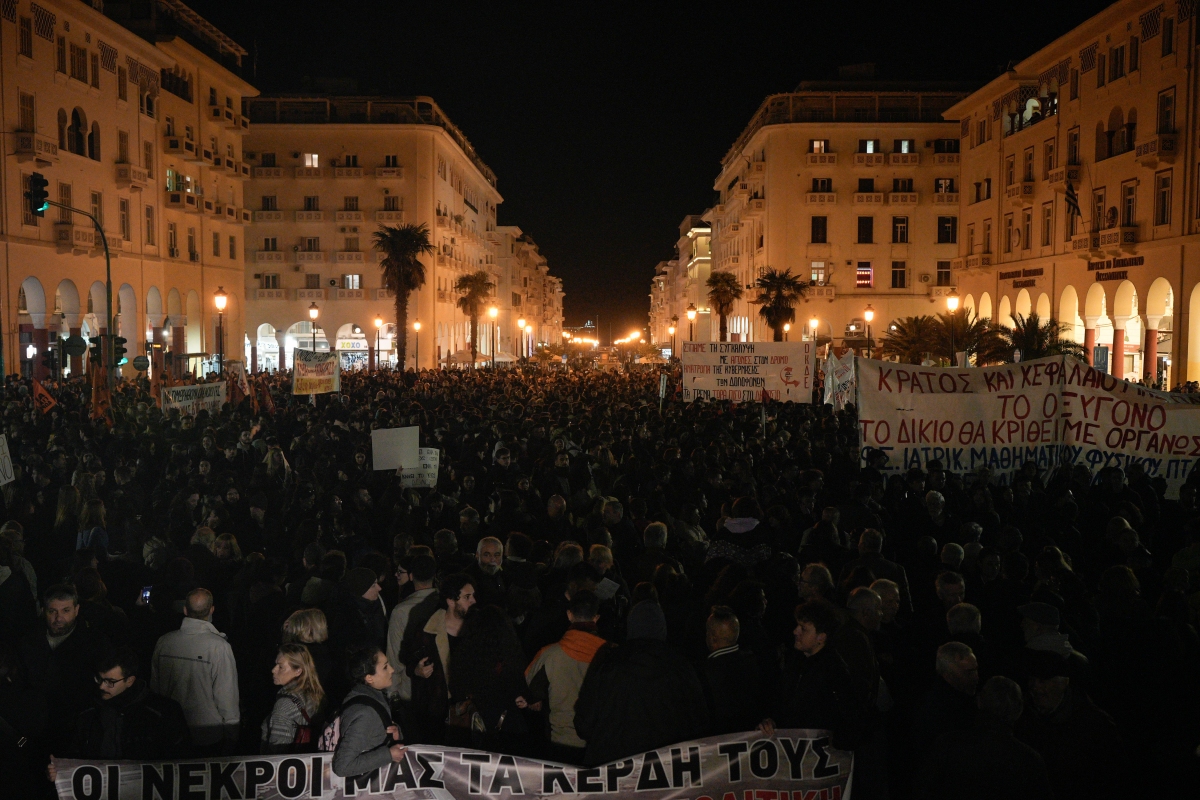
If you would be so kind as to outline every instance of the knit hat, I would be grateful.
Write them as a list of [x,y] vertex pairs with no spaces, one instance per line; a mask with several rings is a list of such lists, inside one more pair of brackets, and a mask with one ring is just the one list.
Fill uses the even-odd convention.
[[371,570],[364,567],[359,567],[348,570],[341,582],[342,586],[355,596],[360,597],[366,593],[377,581],[377,575]]
[[667,637],[667,626],[665,616],[661,607],[658,603],[647,600],[639,603],[632,608],[627,618],[627,639],[655,639],[661,641],[665,641]]

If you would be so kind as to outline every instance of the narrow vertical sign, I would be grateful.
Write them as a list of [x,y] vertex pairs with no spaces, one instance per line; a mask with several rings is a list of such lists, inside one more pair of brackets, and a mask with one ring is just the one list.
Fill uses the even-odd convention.
[[14,471],[6,436],[0,433],[0,486],[6,485],[15,479]]

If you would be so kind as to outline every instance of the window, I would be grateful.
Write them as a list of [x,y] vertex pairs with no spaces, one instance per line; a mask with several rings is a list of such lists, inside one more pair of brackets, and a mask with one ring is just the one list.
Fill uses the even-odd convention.
[[856,270],[856,288],[863,288],[868,289],[873,288],[873,271],[870,262],[864,262],[860,261],[857,265]]
[[909,139],[894,139],[893,152],[907,154],[916,152],[916,144],[915,140]]
[[143,141],[143,167],[147,170],[150,180],[154,180],[155,164],[155,146],[154,142],[148,141]]
[[1131,226],[1135,225],[1136,213],[1136,196],[1137,184],[1136,179],[1122,183],[1121,188],[1121,226]]
[[955,183],[955,178],[935,178],[934,192],[937,194],[951,194],[956,192]]
[[280,276],[276,273],[265,273],[262,275],[260,287],[263,289],[276,289],[280,288]]
[[343,274],[341,278],[341,288],[346,289],[353,289],[357,290],[362,288],[362,276],[359,274]]
[[857,191],[860,193],[874,193],[875,191],[874,178],[859,178],[857,184]]
[[130,201],[126,198],[119,198],[118,204],[119,218],[119,223],[121,236],[124,241],[131,241]]
[[262,153],[260,159],[261,165],[264,167],[276,167],[276,154],[272,152],[269,153]]
[[967,230],[966,253],[970,254],[974,252],[975,238],[975,227],[974,223],[969,223]]
[[359,211],[359,200],[358,196],[344,196],[344,210],[349,211]]
[[1067,139],[1067,165],[1079,165],[1080,149],[1080,131],[1079,127],[1074,127],[1068,130]]
[[1111,48],[1109,54],[1109,80],[1111,81],[1119,79],[1125,75],[1125,45]]
[[1006,158],[1005,165],[1005,187],[1014,185],[1016,178],[1015,155],[1011,155]]
[[1042,215],[1041,224],[1042,228],[1041,245],[1045,247],[1051,246],[1053,241],[1054,211],[1052,202],[1042,204]]
[[153,205],[145,205],[145,244],[149,246],[154,246],[156,242],[155,209]]
[[1034,167],[1035,155],[1033,147],[1027,147],[1023,153],[1023,164],[1022,181],[1032,182],[1034,179]]
[[344,238],[344,250],[348,252],[357,252],[360,248],[360,241],[358,236],[349,236]]
[[1157,104],[1157,118],[1158,133],[1163,134],[1175,132],[1175,90],[1173,86],[1172,88],[1159,92]]
[[1172,187],[1172,174],[1170,170],[1156,174],[1155,180],[1156,204],[1155,225],[1171,225]]
[[908,243],[908,216],[892,216],[892,243],[904,244]]
[[978,121],[976,128],[976,138],[975,145],[978,146],[989,140],[990,136],[989,120],[986,117]]
[[228,257],[231,259],[237,259],[237,240],[236,236],[230,235],[228,238]]
[[32,18],[23,16],[19,18],[19,55],[31,58],[33,57],[33,39]]
[[1132,73],[1139,70],[1139,37],[1135,35],[1129,38],[1129,46],[1128,71]]
[[832,192],[832,178],[812,178],[812,191],[816,193],[827,193]]
[[88,55],[87,50],[72,43],[69,47],[70,57],[70,77],[85,83],[88,81]]
[[823,244],[828,242],[827,235],[827,216],[813,216],[811,219],[811,243]]
[[1096,54],[1097,89],[1106,85],[1107,78],[1106,55],[1104,54]]
[[100,70],[99,53],[95,54],[91,54],[91,87],[98,89],[100,88]]
[[859,216],[857,224],[858,235],[857,242],[867,244],[873,243],[873,217],[869,216]]
[[214,231],[212,234],[212,255],[215,257],[220,257],[221,253],[221,240],[220,233]]
[[826,281],[826,263],[823,261],[813,261],[811,264],[810,278],[812,283],[818,285],[824,285]]
[[1072,100],[1078,99],[1079,95],[1079,71],[1076,69],[1070,69],[1069,88],[1069,99]]
[[942,244],[953,244],[957,243],[957,216],[939,216],[937,219],[937,243]]
[[119,101],[127,101],[128,97],[128,85],[127,72],[125,67],[117,67],[117,91]]
[[72,214],[69,208],[73,205],[72,188],[71,184],[59,182],[58,188],[59,203],[67,208],[59,208],[59,221],[66,223],[72,222]]
[[187,249],[190,257],[194,260],[198,260],[198,256],[196,234],[196,229],[190,226],[187,230]]
[[896,193],[910,193],[914,191],[913,187],[914,183],[913,178],[895,178],[893,181],[893,186],[892,191]]
[[447,180],[447,166],[444,157],[439,155],[437,163],[437,173],[443,180]]
[[345,155],[344,158],[344,167],[358,167],[358,155]]
[[101,192],[90,192],[90,209],[92,216],[100,222],[102,228],[104,221],[103,212],[103,200]]
[[1105,192],[1103,188],[1093,191],[1092,216],[1092,232],[1100,231],[1104,227],[1105,209]]
[[384,197],[384,211],[396,211],[400,210],[400,197],[396,195],[388,195]]
[[960,150],[960,140],[956,138],[954,139],[936,139],[933,143],[935,153],[958,153]]
[[319,196],[304,196],[304,211],[319,211],[320,207]]
[[1043,169],[1042,180],[1049,180],[1049,174],[1055,167],[1055,140],[1049,139],[1044,142],[1043,149]]
[[882,153],[880,140],[865,139],[859,140],[858,147],[858,153]]
[[319,167],[319,155],[315,153],[303,153],[304,166],[314,168]]
[[936,285],[940,287],[951,286],[952,284],[951,261],[945,260],[936,261]]
[[1013,252],[1014,222],[1012,214],[1006,214],[1004,220],[1004,233],[1003,252],[1007,254]]
[[385,155],[384,160],[384,166],[390,168],[394,168],[399,166],[398,161],[398,156],[394,155]]
[[278,242],[277,237],[264,237],[262,249],[265,251],[274,252],[278,251]]
[[261,199],[261,209],[264,211],[273,211],[278,210],[277,199],[277,195],[264,195]]
[[1022,216],[1021,243],[1023,249],[1028,250],[1032,248],[1032,218],[1033,214],[1032,207],[1027,207],[1023,209]]
[[991,219],[985,219],[983,225],[983,253],[992,253],[992,223]]
[[129,163],[129,154],[128,150],[129,142],[129,137],[128,132],[119,130],[118,133],[117,163]]
[[319,237],[304,237],[302,240],[302,249],[307,252],[318,252],[321,250]]
[[906,262],[902,261],[893,261],[891,265],[891,289],[904,289],[907,285],[907,273]]
[[[22,203],[23,215],[23,224],[38,227],[40,218],[32,213],[27,202]],[[23,194],[29,191],[29,185],[30,175],[22,173],[21,177]]]
[[312,273],[308,273],[306,276],[306,289],[321,289],[321,278],[320,274]]
[[825,154],[829,152],[829,140],[813,139],[809,143],[809,153]]
[[169,257],[178,257],[178,227],[176,223],[168,221],[166,229],[168,253]]
[[56,71],[63,74],[67,74],[67,45],[65,37],[58,36],[56,42]]
[[1174,43],[1175,21],[1173,18],[1164,18],[1162,21],[1161,33],[1162,41],[1162,56],[1164,57],[1174,53]]
[[191,141],[195,141],[194,132],[193,126],[189,125],[184,125],[184,135],[187,140]]

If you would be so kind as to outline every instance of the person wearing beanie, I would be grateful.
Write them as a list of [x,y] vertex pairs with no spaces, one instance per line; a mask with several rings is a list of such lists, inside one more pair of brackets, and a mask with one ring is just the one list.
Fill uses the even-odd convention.
[[701,737],[709,730],[709,717],[702,687],[693,666],[685,657],[666,642],[666,618],[660,605],[652,599],[634,605],[628,617],[626,643],[622,645],[607,644],[597,652],[582,684],[575,707],[574,727],[579,737],[585,741],[584,765],[595,766],[668,745]]

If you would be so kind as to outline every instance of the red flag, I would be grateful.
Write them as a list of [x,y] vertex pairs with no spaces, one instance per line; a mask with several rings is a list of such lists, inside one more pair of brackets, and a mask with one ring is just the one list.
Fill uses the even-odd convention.
[[275,405],[265,378],[260,378],[259,383],[259,389],[261,392],[262,406],[268,414],[273,416],[276,411]]
[[34,379],[33,384],[34,389],[33,400],[35,408],[42,413],[47,413],[55,407],[58,403],[44,386],[38,380]]
[[91,419],[101,419],[111,426],[112,422],[110,414],[111,404],[111,395],[107,380],[107,370],[100,366],[93,365],[90,373],[92,378]]

